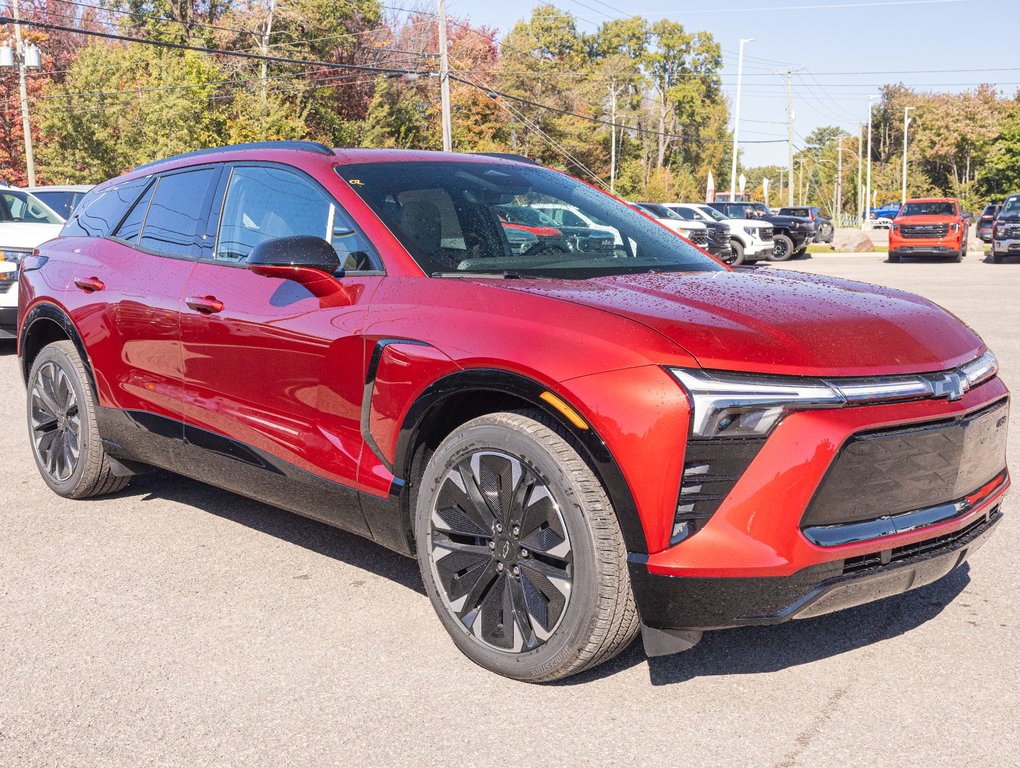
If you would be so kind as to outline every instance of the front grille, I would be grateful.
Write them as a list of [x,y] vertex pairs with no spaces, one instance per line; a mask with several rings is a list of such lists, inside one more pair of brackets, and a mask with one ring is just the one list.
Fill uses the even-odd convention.
[[758,229],[758,235],[761,240],[772,240],[774,237],[774,228],[770,227],[763,227]]
[[1004,400],[980,410],[954,419],[855,435],[843,447],[824,477],[802,520],[803,528],[868,521],[944,504],[961,498],[987,483],[1004,469],[1008,405]]
[[937,238],[944,237],[948,234],[949,228],[948,224],[942,223],[940,224],[905,224],[900,226],[900,232],[903,237],[914,238]]
[[1020,238],[1020,226],[1014,226],[1016,225],[1008,227],[1000,227],[999,232],[999,237],[1007,239],[1016,239]]
[[713,229],[708,231],[708,241],[716,245],[721,245],[729,243],[729,236],[727,232],[721,229]]
[[958,531],[883,551],[845,559],[843,567],[844,575],[858,572],[914,558],[937,555],[943,549],[951,549],[953,545],[995,522],[1001,515],[1000,506],[996,507]]
[[764,438],[689,440],[685,455],[684,470],[671,539],[671,545],[688,538],[702,528],[715,512],[754,459],[764,444]]
[[9,282],[3,281],[5,282],[0,282],[0,295],[5,294],[9,292],[11,288],[15,283]]
[[693,243],[697,245],[707,245],[708,241],[708,237],[706,231],[701,230],[686,233],[687,238]]

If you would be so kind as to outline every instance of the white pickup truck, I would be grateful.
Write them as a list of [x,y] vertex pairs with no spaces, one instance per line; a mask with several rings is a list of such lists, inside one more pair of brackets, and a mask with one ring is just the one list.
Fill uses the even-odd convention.
[[759,220],[730,218],[706,204],[698,203],[666,203],[666,207],[681,215],[694,216],[697,221],[719,221],[729,225],[734,257],[730,264],[737,265],[771,258],[774,251],[773,228],[769,223]]

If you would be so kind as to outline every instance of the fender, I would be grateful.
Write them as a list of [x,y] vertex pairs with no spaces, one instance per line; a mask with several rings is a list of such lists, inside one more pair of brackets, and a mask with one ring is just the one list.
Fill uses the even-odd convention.
[[[628,485],[617,463],[605,443],[594,428],[578,429],[541,397],[549,388],[522,375],[501,369],[468,369],[452,373],[439,379],[426,388],[410,407],[403,421],[397,439],[393,466],[398,475],[406,478],[410,473],[413,448],[416,444],[424,418],[450,397],[474,390],[513,396],[544,412],[561,424],[579,443],[589,464],[593,467],[613,505],[628,551],[632,553],[648,553],[648,547],[635,502]],[[559,393],[553,393],[571,407],[575,407]]]
[[90,358],[80,333],[67,313],[57,305],[44,300],[32,306],[22,322],[18,338],[18,354],[22,370],[23,382],[27,385],[30,367],[27,355],[27,345],[39,322],[51,322],[57,325],[65,335],[72,341],[85,365],[93,392],[98,402],[98,392]]

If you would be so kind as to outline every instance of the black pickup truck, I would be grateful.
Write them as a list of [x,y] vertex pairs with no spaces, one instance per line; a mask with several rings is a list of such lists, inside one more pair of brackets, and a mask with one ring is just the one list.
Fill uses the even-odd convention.
[[774,248],[772,260],[782,261],[801,256],[806,252],[807,247],[814,239],[816,232],[814,223],[808,218],[773,214],[764,203],[742,202],[716,202],[708,204],[726,215],[735,218],[755,218],[764,220],[772,224],[774,231]]
[[1005,256],[1020,256],[1020,194],[1014,194],[1007,197],[994,221],[992,236],[992,263],[1000,263]]

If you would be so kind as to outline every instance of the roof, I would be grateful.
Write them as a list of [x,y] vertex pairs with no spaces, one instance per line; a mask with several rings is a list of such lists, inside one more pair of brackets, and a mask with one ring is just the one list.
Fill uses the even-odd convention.
[[86,192],[92,189],[95,185],[87,184],[80,184],[78,185],[39,185],[32,187],[25,187],[26,191],[33,193],[41,191],[46,192],[58,192],[62,191],[77,192]]
[[910,203],[944,202],[952,203],[956,203],[958,202],[956,198],[940,197],[931,197],[929,198],[918,198],[908,199],[905,204]]

